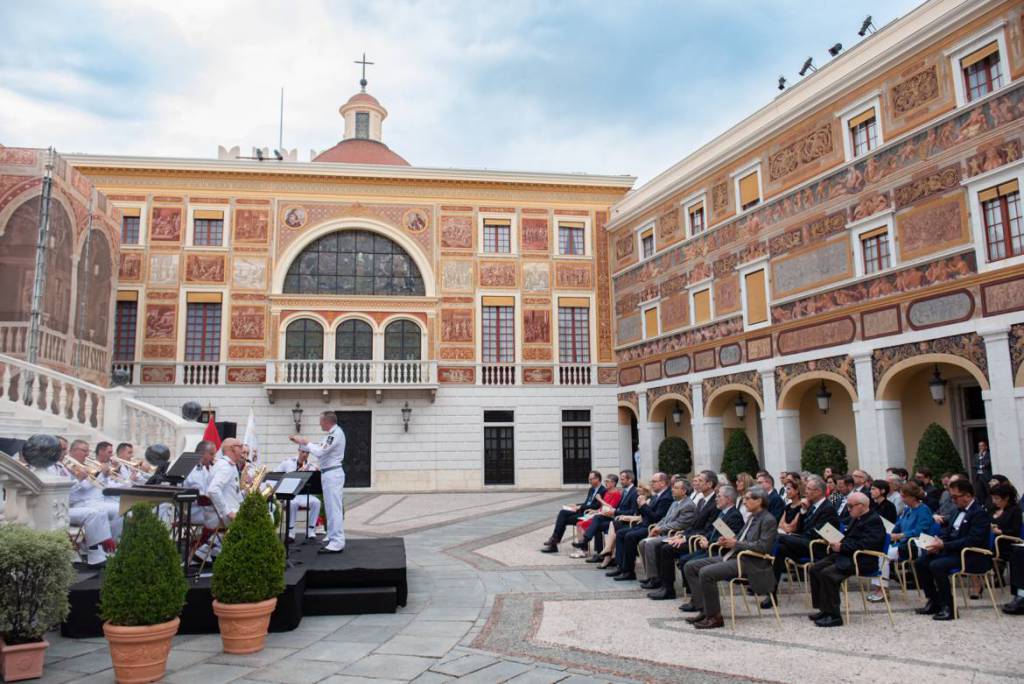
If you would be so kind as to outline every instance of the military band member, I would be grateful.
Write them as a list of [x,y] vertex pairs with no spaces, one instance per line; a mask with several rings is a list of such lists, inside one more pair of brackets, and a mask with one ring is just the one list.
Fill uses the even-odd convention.
[[320,416],[320,428],[327,433],[319,444],[311,444],[307,438],[296,435],[290,437],[291,441],[299,445],[299,449],[317,458],[320,466],[322,488],[327,517],[327,544],[317,553],[341,553],[346,545],[343,520],[343,491],[345,480],[343,465],[346,441],[345,434],[337,424],[337,415],[331,411],[324,411]]
[[123,520],[120,516],[117,503],[109,500],[102,494],[102,485],[90,477],[85,462],[89,452],[88,444],[83,440],[76,440],[70,444],[69,456],[81,466],[72,469],[69,476],[73,481],[69,494],[69,516],[71,523],[83,529],[87,548],[87,563],[94,566],[103,564],[106,560],[107,552],[112,552],[120,536]]
[[[220,520],[227,524],[234,520],[243,499],[239,484],[239,472],[245,464],[241,441],[229,437],[221,444],[221,453],[215,460],[211,469],[207,489],[207,495]],[[209,544],[205,544],[196,552],[196,556],[206,561],[218,554],[219,540],[211,550]]]
[[[300,510],[307,510],[306,541],[316,539],[316,524],[320,514],[321,503],[318,498],[307,493],[303,495],[296,496],[289,502],[290,510],[290,523],[288,534],[290,540],[295,541],[294,527]],[[300,449],[296,456],[285,459],[275,468],[275,472],[283,472],[310,471],[318,469],[309,459],[309,453]]]

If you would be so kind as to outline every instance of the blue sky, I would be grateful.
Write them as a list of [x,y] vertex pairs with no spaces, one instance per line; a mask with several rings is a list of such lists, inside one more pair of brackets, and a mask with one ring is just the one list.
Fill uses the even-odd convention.
[[634,174],[646,181],[775,97],[779,74],[796,83],[798,69],[808,55],[822,65],[833,42],[854,45],[862,18],[870,13],[879,27],[914,8],[915,0],[865,0],[855,3],[742,0],[510,2],[339,2],[322,0],[167,2],[10,0],[0,3],[0,25],[9,29],[0,49],[0,143],[15,146],[56,146],[61,152],[216,157],[217,146],[277,146],[279,87],[285,86],[284,146],[299,149],[299,160],[336,143],[342,132],[337,108],[359,87],[356,60],[364,50],[371,61],[368,90],[390,111],[384,126],[384,141],[416,166]]

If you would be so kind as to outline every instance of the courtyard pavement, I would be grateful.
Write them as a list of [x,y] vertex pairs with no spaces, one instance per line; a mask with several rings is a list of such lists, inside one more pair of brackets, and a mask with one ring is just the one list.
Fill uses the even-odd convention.
[[[909,676],[941,682],[1011,682],[1024,678],[1024,654],[1019,647],[1020,618],[997,618],[988,601],[973,601],[958,622],[939,624],[912,612],[921,600],[895,592],[895,627],[890,627],[881,607],[873,604],[865,616],[855,596],[852,625],[825,631],[808,623],[802,595],[783,593],[781,629],[768,615],[747,614],[739,603],[736,631],[697,632],[684,622],[675,602],[649,602],[635,583],[613,582],[592,566],[570,558],[567,542],[557,555],[537,552],[560,505],[579,497],[563,493],[508,492],[475,494],[375,494],[349,498],[349,529],[359,535],[404,535],[408,557],[409,605],[390,615],[306,617],[293,632],[270,634],[263,652],[242,657],[222,654],[219,635],[178,636],[172,649],[166,681],[217,684],[224,682],[330,683],[447,682],[583,684],[589,682],[895,681]],[[105,639],[70,640],[51,633],[44,682],[113,682]],[[1005,589],[996,598],[1006,601]]]

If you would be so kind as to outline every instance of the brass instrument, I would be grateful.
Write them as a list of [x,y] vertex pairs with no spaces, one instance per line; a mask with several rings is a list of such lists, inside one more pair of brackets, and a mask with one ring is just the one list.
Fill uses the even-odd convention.
[[127,467],[135,473],[146,475],[150,475],[155,471],[155,467],[145,462],[139,462],[121,458],[115,455],[111,457],[113,462],[123,467]]
[[120,483],[125,483],[126,481],[113,466],[116,465],[112,462],[103,463],[90,456],[85,458],[85,465],[94,472],[96,477],[104,475],[109,482]]
[[239,484],[243,494],[247,496],[253,492],[259,492],[264,499],[269,499],[273,492],[273,487],[269,483],[261,487],[268,471],[268,467],[264,464],[255,468],[250,478],[246,481],[245,478],[248,470],[243,471],[243,482]]
[[89,459],[87,459],[85,464],[79,462],[69,455],[60,458],[60,463],[71,472],[74,473],[80,470],[86,472],[86,477],[93,486],[101,490],[104,488],[97,478],[100,473],[98,469],[88,464]]

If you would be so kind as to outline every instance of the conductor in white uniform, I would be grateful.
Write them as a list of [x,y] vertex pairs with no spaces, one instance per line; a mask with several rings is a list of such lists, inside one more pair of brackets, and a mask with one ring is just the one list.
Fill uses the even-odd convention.
[[299,445],[300,450],[307,452],[319,460],[323,496],[327,518],[327,535],[326,544],[318,553],[340,553],[344,550],[345,544],[343,517],[343,491],[345,480],[343,464],[346,442],[344,432],[337,424],[337,418],[333,411],[324,411],[320,416],[319,422],[321,429],[327,433],[319,444],[311,444],[308,439],[295,435],[290,437],[291,441]]

